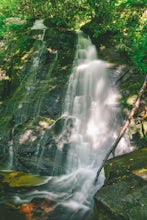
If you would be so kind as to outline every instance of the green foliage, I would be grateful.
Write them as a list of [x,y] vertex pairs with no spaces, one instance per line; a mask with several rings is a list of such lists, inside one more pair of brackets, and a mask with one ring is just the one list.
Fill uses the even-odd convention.
[[4,24],[3,17],[1,15],[0,20],[0,39],[4,37],[4,32],[3,28]]
[[84,18],[86,18],[87,12],[87,8],[78,1],[75,1],[69,0],[65,2],[66,1],[58,1],[60,0],[56,1],[56,4],[52,4],[50,5],[51,15],[52,19],[53,19],[56,26],[70,28],[74,28],[79,25],[80,22],[83,21]]
[[144,5],[146,2],[146,0],[134,0],[136,1],[132,0],[119,0],[118,3],[122,8],[123,6],[126,7],[130,7],[135,6],[136,7],[140,7],[144,6]]
[[[145,8],[147,4],[146,5],[145,1],[138,0],[134,2],[134,1],[127,0],[125,1],[121,1],[121,3],[118,7],[116,13],[117,23],[115,20],[115,27],[119,32],[119,39],[117,39],[118,47],[121,51],[123,51],[127,53],[130,59],[135,65],[138,70],[142,73],[145,74],[147,70],[147,64],[145,58],[146,58],[147,48],[147,37],[146,30],[147,16],[147,12]],[[121,11],[121,14],[117,14],[120,13]]]
[[15,13],[17,8],[18,0],[1,0],[0,5],[0,16],[11,17],[11,16],[15,16],[16,15]]
[[99,38],[109,32],[113,33],[117,33],[115,36],[116,46],[121,52],[125,52],[140,72],[145,73],[147,70],[146,58],[147,42],[146,30],[147,16],[147,4],[146,0],[102,0],[104,1],[98,0],[24,0],[20,1],[16,0],[1,0],[0,5],[0,38],[6,37],[8,33],[16,29],[21,31],[21,26],[12,24],[6,24],[5,19],[9,17],[19,17],[35,19],[42,18],[50,19],[53,26],[63,29],[76,29],[85,23],[89,22],[89,28],[91,31],[94,38]]
[[67,1],[61,0],[32,0],[24,0],[20,1],[16,0],[11,0],[11,5],[8,0],[3,0],[0,4],[1,11],[2,11],[0,15],[4,15],[5,17],[9,17],[13,16],[26,18],[30,17],[34,19],[39,18],[51,18],[54,20],[54,24],[58,27],[74,28],[80,25],[78,24],[82,22],[83,22],[83,20],[87,21],[87,19],[90,15],[89,14],[89,8],[86,3],[88,1],[84,0],[79,1],[77,0],[65,0]]
[[92,28],[94,31],[94,35],[92,35],[96,38],[100,36],[101,34],[106,32],[107,31],[111,29],[112,28],[110,28],[113,17],[114,12],[115,8],[115,1],[111,1],[105,0],[104,1],[98,0],[87,0],[87,2],[91,11],[91,17],[92,21],[91,24],[93,26]]
[[115,41],[117,49],[121,52],[125,53],[130,60],[136,67],[141,73],[145,74],[147,71],[146,55],[147,53],[147,35],[146,31],[147,25],[147,9],[146,11],[147,3],[145,0],[115,0],[103,1],[97,0],[91,1],[93,0],[87,0],[92,11],[92,19],[89,25],[89,29],[93,32],[93,37],[101,39],[101,36],[106,36],[108,32],[111,33],[115,33]]

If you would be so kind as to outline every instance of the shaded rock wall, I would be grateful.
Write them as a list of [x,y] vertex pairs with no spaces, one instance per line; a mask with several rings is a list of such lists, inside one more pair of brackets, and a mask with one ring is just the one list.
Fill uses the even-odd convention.
[[[1,103],[0,116],[1,120],[0,131],[0,137],[1,141],[0,146],[0,151],[1,167],[4,169],[14,169],[40,173],[51,175],[62,173],[62,168],[60,163],[55,159],[57,154],[62,152],[58,152],[54,138],[54,130],[50,127],[61,114],[64,97],[68,80],[72,67],[72,62],[74,57],[76,42],[76,33],[65,30],[61,31],[50,27],[46,30],[24,30],[24,37],[22,32],[20,37],[13,35],[13,38],[18,38],[10,43],[7,49],[7,53],[3,64],[3,68],[9,76],[11,80],[5,81],[1,84]],[[26,42],[22,42],[23,37],[28,39]]]

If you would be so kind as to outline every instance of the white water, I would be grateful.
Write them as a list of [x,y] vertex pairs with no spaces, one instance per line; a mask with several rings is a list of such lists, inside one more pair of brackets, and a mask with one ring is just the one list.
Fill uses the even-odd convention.
[[11,170],[13,167],[14,154],[13,147],[13,140],[12,140],[7,144],[9,144],[8,147],[9,147],[8,156],[8,164],[6,168],[6,170]]
[[[97,169],[101,165],[107,151],[108,151],[118,134],[121,122],[120,117],[121,114],[118,102],[119,94],[117,90],[112,86],[113,82],[112,76],[107,68],[108,64],[103,61],[98,59],[96,49],[89,38],[79,31],[78,36],[77,50],[73,66],[73,71],[70,77],[63,110],[63,115],[66,119],[63,131],[58,140],[58,147],[60,151],[64,150],[65,145],[68,146],[67,158],[65,158],[66,170],[66,175],[59,177],[52,177],[49,181],[49,185],[53,194],[54,192],[54,199],[56,196],[57,206],[62,206],[63,210],[68,209],[67,215],[63,216],[61,214],[60,219],[79,219],[77,220],[86,219],[92,219],[91,215],[86,217],[85,213],[89,212],[93,203],[93,197],[96,191],[103,185],[105,177],[103,170],[100,174],[97,185],[93,185]],[[117,154],[129,151],[126,147],[128,146],[128,143],[124,137],[118,147]],[[65,194],[61,200],[59,192]],[[72,213],[68,217],[68,212]]]
[[[93,197],[95,193],[103,184],[105,179],[103,169],[100,174],[97,185],[93,185],[96,173],[104,158],[106,153],[109,149],[117,136],[120,126],[120,109],[118,103],[119,94],[115,88],[111,86],[113,83],[113,79],[111,74],[107,67],[107,63],[98,59],[95,46],[93,45],[88,37],[79,32],[78,37],[77,50],[73,66],[73,71],[69,81],[63,112],[63,116],[66,116],[66,119],[63,131],[57,141],[59,150],[62,152],[67,145],[67,156],[64,160],[66,170],[66,174],[58,177],[49,177],[47,186],[45,190],[37,190],[29,193],[14,197],[16,204],[21,203],[25,200],[30,201],[35,197],[48,198],[55,201],[50,219],[71,220],[92,220],[93,218],[91,213],[93,202]],[[117,153],[124,153],[128,144],[124,138],[119,145]]]
[[43,21],[45,20],[41,19],[38,19],[40,20],[35,20],[35,21],[32,27],[31,26],[31,30],[43,30],[48,28],[44,25]]
[[[64,105],[63,115],[67,117],[64,130],[60,138],[59,148],[63,149],[65,143],[69,143],[70,147],[68,154],[66,168],[67,166],[67,173],[82,168],[94,170],[100,166],[106,153],[111,146],[118,134],[120,128],[121,118],[120,108],[118,103],[119,93],[112,85],[113,83],[113,79],[112,75],[108,69],[108,63],[98,59],[96,49],[88,37],[84,36],[82,32],[79,32],[78,37],[77,51],[73,67],[73,72],[70,78]],[[117,150],[117,154],[123,153],[130,150],[126,148],[128,145],[125,138],[123,138]]]

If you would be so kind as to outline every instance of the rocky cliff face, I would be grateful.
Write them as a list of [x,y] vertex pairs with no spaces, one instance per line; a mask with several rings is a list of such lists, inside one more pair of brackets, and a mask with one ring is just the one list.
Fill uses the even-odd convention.
[[76,37],[75,33],[65,30],[60,30],[50,27],[42,29],[28,27],[22,30],[21,29],[21,34],[17,32],[12,34],[11,40],[5,43],[5,56],[2,65],[2,69],[9,78],[1,81],[1,103],[0,116],[1,120],[0,133],[0,137],[1,141],[0,146],[0,150],[1,168],[14,169],[46,174],[49,175],[54,175],[62,173],[62,168],[56,158],[56,146],[55,139],[53,136],[57,131],[62,123],[60,119],[57,127],[55,122],[61,114],[63,101],[68,79],[72,68],[72,62],[74,57]]

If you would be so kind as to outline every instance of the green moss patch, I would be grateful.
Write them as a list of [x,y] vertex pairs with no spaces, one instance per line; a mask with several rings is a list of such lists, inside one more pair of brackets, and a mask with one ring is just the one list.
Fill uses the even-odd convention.
[[108,160],[105,166],[106,183],[111,184],[114,182],[115,182],[119,181],[125,177],[127,177],[134,174],[134,170],[144,169],[147,168],[147,159],[146,161],[147,155],[147,148],[143,148],[139,150],[137,150],[135,151],[125,155],[119,156],[115,158]]
[[9,187],[29,187],[41,185],[45,183],[47,179],[46,178],[38,177],[40,176],[35,176],[31,174],[17,171],[6,172],[4,171],[0,171],[0,178],[2,183],[7,183]]

